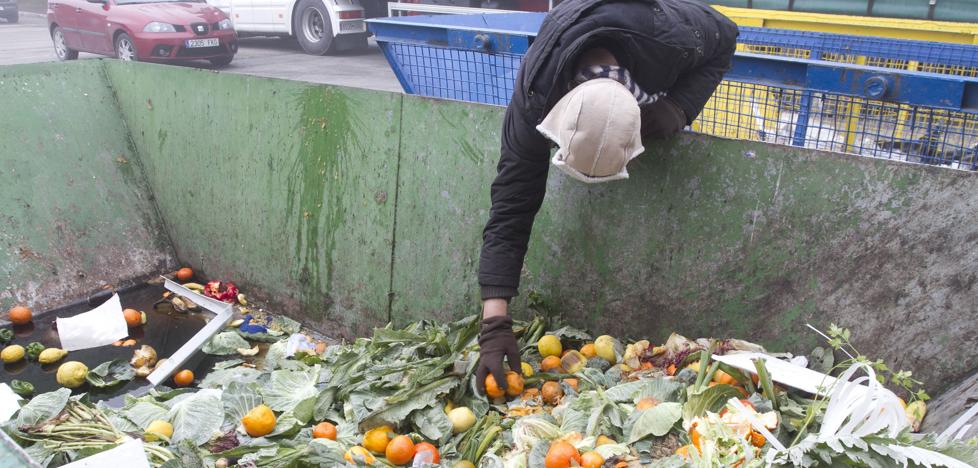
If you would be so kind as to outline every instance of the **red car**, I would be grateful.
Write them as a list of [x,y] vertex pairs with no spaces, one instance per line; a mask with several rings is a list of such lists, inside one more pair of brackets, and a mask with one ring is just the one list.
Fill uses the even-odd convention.
[[231,21],[222,11],[203,2],[151,0],[49,0],[47,18],[57,57],[61,60],[75,60],[80,51],[117,57],[122,60],[134,60],[158,62],[200,59],[208,60],[216,66],[227,66],[237,51],[237,37]]

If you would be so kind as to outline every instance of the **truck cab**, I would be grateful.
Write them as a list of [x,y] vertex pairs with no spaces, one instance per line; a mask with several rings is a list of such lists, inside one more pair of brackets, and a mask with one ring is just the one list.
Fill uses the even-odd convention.
[[320,55],[332,52],[365,48],[367,44],[367,32],[365,22],[365,11],[358,0],[207,0],[209,4],[214,5],[224,11],[233,22],[236,30],[240,36],[271,36],[294,37],[306,53]]

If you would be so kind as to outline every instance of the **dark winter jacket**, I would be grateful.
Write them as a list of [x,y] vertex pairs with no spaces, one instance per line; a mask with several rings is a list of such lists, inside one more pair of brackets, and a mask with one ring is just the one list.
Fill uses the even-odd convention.
[[649,93],[664,91],[683,111],[689,124],[701,111],[728,69],[736,46],[737,26],[703,2],[695,0],[566,0],[549,13],[523,61],[515,83],[513,96],[504,118],[498,174],[491,187],[492,206],[480,258],[479,280],[483,299],[515,296],[534,218],[544,199],[549,166],[550,144],[535,128],[551,108],[567,91],[577,71],[574,66],[579,54],[588,48],[599,46],[609,50],[643,90]]

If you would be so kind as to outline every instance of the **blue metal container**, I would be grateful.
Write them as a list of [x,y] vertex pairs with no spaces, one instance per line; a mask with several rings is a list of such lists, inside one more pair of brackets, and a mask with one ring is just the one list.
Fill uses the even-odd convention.
[[[975,168],[978,149],[978,67],[978,46],[899,40],[796,31],[743,27],[732,69],[692,127],[694,131],[723,136],[878,157],[893,157],[927,163],[946,163],[965,168]],[[368,20],[369,26],[406,93],[498,105],[508,105],[522,56],[527,52],[546,14],[540,13],[502,13],[494,14],[415,16]]]

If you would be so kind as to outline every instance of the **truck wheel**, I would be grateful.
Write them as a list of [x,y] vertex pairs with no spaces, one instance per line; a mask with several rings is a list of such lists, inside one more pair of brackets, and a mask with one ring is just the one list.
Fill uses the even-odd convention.
[[74,60],[78,58],[78,51],[69,48],[66,44],[63,31],[60,26],[55,26],[52,30],[52,38],[54,45],[57,58],[61,61]]
[[330,51],[333,44],[333,32],[329,13],[322,0],[300,0],[298,4],[294,18],[293,32],[303,50],[308,54],[317,55],[323,55]]

